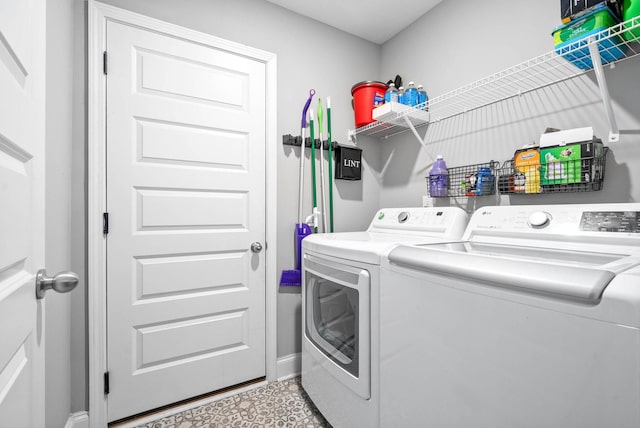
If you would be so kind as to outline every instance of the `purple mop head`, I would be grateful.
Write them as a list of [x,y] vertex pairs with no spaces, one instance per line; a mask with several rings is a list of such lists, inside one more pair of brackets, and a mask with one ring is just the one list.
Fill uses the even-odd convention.
[[296,265],[294,270],[284,270],[281,275],[280,284],[282,286],[301,286],[302,282],[302,240],[312,232],[310,226],[304,223],[296,224],[295,243],[295,261]]
[[280,286],[297,286],[297,287],[301,286],[301,270],[295,269],[293,270],[286,270],[282,271],[280,282]]

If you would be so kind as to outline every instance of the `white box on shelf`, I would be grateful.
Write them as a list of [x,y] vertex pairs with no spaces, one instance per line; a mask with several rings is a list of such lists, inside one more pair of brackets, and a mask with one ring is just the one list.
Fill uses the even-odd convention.
[[556,146],[561,146],[588,141],[592,141],[595,137],[595,135],[592,127],[585,127],[581,128],[577,128],[542,134],[540,138],[540,148]]
[[391,103],[386,103],[373,109],[372,118],[380,122],[387,123],[406,128],[409,127],[406,121],[405,116],[415,127],[429,122],[429,112],[395,102],[389,102]]

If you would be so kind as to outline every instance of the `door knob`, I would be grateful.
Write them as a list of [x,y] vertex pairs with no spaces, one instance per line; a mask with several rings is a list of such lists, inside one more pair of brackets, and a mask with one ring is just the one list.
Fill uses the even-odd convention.
[[259,242],[255,242],[251,244],[251,250],[253,253],[257,253],[261,252],[262,248],[263,248],[261,243]]
[[46,270],[42,269],[37,272],[36,279],[36,295],[37,299],[41,299],[45,297],[45,293],[49,288],[61,293],[65,293],[69,292],[75,288],[79,282],[79,278],[77,274],[73,272],[61,272],[51,277],[47,276]]

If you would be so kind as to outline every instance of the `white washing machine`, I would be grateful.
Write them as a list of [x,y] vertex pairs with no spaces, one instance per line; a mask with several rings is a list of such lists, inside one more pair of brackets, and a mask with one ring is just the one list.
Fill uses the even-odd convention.
[[410,208],[382,209],[375,216],[367,231],[357,232],[310,235],[303,240],[303,268],[302,305],[303,327],[302,350],[302,385],[316,406],[335,428],[379,427],[380,414],[378,333],[379,329],[379,264],[397,243],[413,244],[457,241],[462,236],[469,216],[459,208],[439,208]]
[[395,247],[381,267],[380,328],[380,408],[381,426],[398,428],[419,426],[450,427],[533,428],[560,427],[565,428],[640,427],[640,204],[617,204],[482,207],[472,215],[462,241],[454,244]]

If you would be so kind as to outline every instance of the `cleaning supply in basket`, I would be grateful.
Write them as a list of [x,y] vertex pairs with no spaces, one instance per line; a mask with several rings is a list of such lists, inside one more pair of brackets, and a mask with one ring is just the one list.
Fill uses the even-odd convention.
[[447,167],[442,155],[438,155],[429,174],[429,193],[431,197],[446,197],[448,194],[448,172]]
[[537,147],[516,150],[514,154],[514,167],[516,172],[515,181],[515,192],[534,193],[540,193],[541,190],[540,185],[540,152]]
[[493,194],[494,190],[495,177],[489,167],[481,167],[477,174],[477,180],[476,187],[475,191],[477,196],[480,196]]

